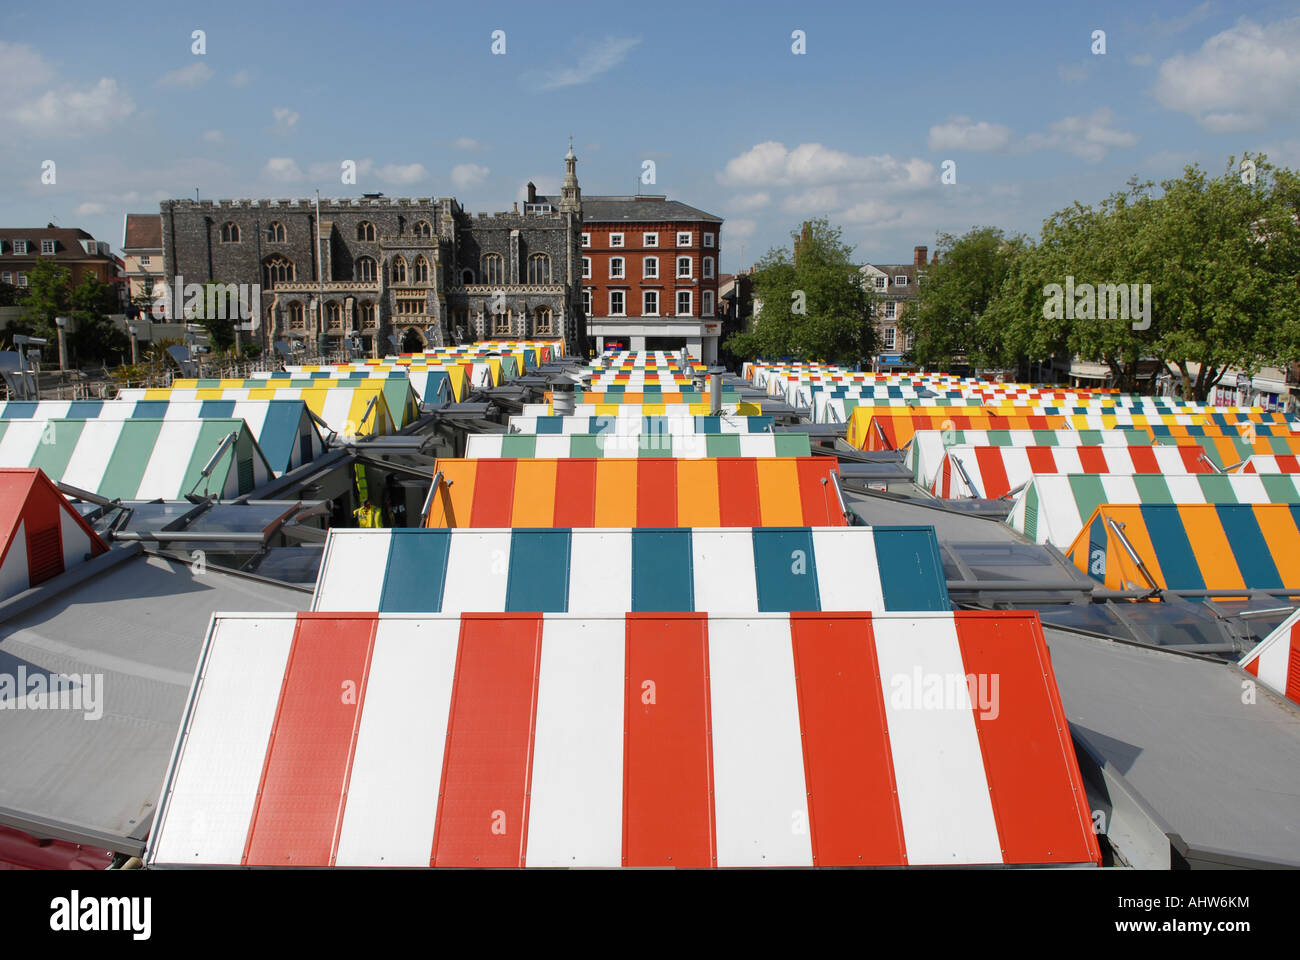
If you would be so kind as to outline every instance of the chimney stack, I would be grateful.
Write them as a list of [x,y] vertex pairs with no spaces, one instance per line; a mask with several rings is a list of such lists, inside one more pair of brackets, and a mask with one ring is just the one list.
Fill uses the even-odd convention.
[[919,267],[924,267],[927,262],[928,247],[924,245],[918,245],[914,247],[914,266]]
[[536,187],[534,183],[530,181],[527,185],[527,202],[531,204],[536,202]]

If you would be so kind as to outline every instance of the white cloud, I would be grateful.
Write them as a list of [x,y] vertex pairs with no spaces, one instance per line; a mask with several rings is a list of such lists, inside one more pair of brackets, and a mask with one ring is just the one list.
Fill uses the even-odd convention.
[[1132,65],[1142,67],[1150,66],[1153,62],[1153,56],[1149,53],[1142,53],[1129,56],[1127,61]]
[[451,173],[452,184],[458,189],[463,190],[479,186],[485,181],[490,172],[489,168],[471,163],[463,163],[453,167]]
[[739,195],[732,199],[731,206],[736,209],[745,210],[757,210],[769,205],[771,201],[771,195],[766,191],[760,191],[755,193]]
[[273,157],[268,160],[262,173],[268,178],[283,183],[291,183],[303,180],[304,176],[296,161],[292,158],[284,157]]
[[1084,64],[1080,64],[1070,65],[1062,64],[1058,66],[1058,75],[1062,82],[1068,85],[1077,85],[1086,81],[1088,74],[1088,67]]
[[418,162],[406,165],[387,164],[376,171],[376,177],[386,184],[401,186],[412,184],[428,179],[429,175],[425,167]]
[[631,50],[641,42],[640,38],[623,38],[608,36],[596,42],[581,56],[576,65],[550,70],[541,77],[540,89],[553,89],[587,83],[620,64]]
[[723,235],[728,239],[743,240],[753,235],[758,225],[754,219],[735,218],[726,220],[723,229]]
[[929,150],[961,150],[974,152],[993,151],[1005,147],[1011,139],[1012,132],[1009,127],[984,121],[975,122],[968,116],[950,116],[946,122],[930,128],[928,140]]
[[233,86],[240,87],[246,86],[250,78],[248,70],[239,70],[231,77],[230,81]]
[[1134,146],[1138,140],[1138,135],[1114,128],[1111,110],[1099,107],[1092,115],[1069,117],[1051,124],[1047,133],[1033,133],[1024,139],[1023,147],[1029,150],[1056,150],[1078,156],[1091,162],[1097,162],[1103,159],[1111,148]]
[[802,214],[818,212],[827,212],[833,207],[839,204],[839,192],[835,186],[823,186],[809,189],[800,193],[787,196],[781,205],[783,210],[787,212]]
[[474,138],[466,137],[460,137],[453,142],[453,148],[458,150],[467,151],[475,151],[483,149],[483,145]]
[[875,225],[894,221],[899,219],[902,211],[900,207],[877,200],[869,199],[858,203],[840,212],[835,218],[836,222],[871,225]]
[[102,215],[106,213],[107,209],[105,205],[97,202],[84,202],[76,207],[74,213],[79,216]]
[[923,159],[900,160],[889,155],[871,156],[856,156],[829,148],[819,143],[804,143],[789,151],[781,142],[767,141],[756,145],[747,152],[729,160],[717,179],[725,185],[745,187],[796,186],[862,182],[887,183],[895,185],[916,185],[930,181],[934,167]]
[[1146,29],[1160,36],[1169,36],[1182,32],[1207,18],[1212,11],[1213,3],[1209,0],[1205,1],[1182,16],[1163,20],[1157,15],[1152,15],[1150,23]]
[[292,130],[297,124],[300,118],[298,113],[286,107],[276,107],[272,109],[275,127],[275,132],[279,134],[286,134]]
[[1247,20],[1210,38],[1195,53],[1175,55],[1161,63],[1153,94],[1164,107],[1193,116],[1207,131],[1218,133],[1263,129],[1271,120],[1294,120],[1296,104],[1300,99],[1300,16],[1262,26]]
[[206,142],[217,144],[221,144],[225,142],[225,138],[221,131],[213,129],[206,131],[202,134],[202,139]]
[[26,45],[0,41],[0,90],[10,94],[43,86],[54,78],[54,69],[46,64],[38,52]]
[[12,120],[19,127],[36,136],[53,137],[75,137],[111,129],[135,111],[135,105],[131,98],[119,90],[117,83],[113,78],[101,78],[95,86],[86,89],[66,88],[47,91],[39,97],[22,103],[13,111]]
[[187,89],[194,89],[206,83],[213,76],[213,71],[201,59],[188,66],[170,71],[162,75],[158,82],[159,86]]

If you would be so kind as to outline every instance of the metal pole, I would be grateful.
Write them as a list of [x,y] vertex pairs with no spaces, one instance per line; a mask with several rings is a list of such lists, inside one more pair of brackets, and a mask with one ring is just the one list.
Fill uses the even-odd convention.
[[320,217],[320,201],[319,188],[316,192],[317,265],[319,298],[318,303],[318,353],[324,355],[326,340],[324,291],[323,284],[323,238],[321,234]]

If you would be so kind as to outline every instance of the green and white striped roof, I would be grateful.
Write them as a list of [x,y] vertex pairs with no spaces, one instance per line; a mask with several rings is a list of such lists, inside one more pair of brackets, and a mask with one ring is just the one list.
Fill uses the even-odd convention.
[[1300,504],[1300,475],[1212,474],[1146,474],[1124,475],[1102,474],[1037,474],[1017,497],[1006,523],[1035,542],[1053,544],[1064,551],[1072,544],[1095,509],[1100,505],[1197,504]]
[[1053,446],[1152,445],[1152,438],[1146,430],[1133,428],[1105,430],[1042,429],[1034,430],[917,430],[905,450],[905,463],[912,471],[918,484],[931,488],[943,464],[947,448],[954,446],[1005,446],[1012,447]]
[[[120,420],[88,419],[12,420],[0,422],[0,467],[39,467],[52,479],[108,498],[140,500],[184,498],[190,492],[233,498],[250,492],[272,479],[271,467],[243,419],[170,420],[137,418]],[[230,433],[237,435],[205,481],[200,481],[200,473]]]

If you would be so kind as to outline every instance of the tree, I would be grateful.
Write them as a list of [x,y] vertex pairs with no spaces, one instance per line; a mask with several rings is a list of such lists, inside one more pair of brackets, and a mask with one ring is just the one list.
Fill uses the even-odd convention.
[[52,340],[56,335],[55,317],[67,314],[70,303],[70,270],[57,264],[52,259],[40,258],[28,274],[28,293],[22,304],[24,308],[22,320],[30,329],[34,335]]
[[239,300],[228,296],[226,286],[213,281],[206,281],[203,286],[203,300],[201,304],[186,305],[184,315],[187,321],[200,324],[208,333],[210,345],[215,351],[225,352],[234,344],[234,323],[239,322],[238,311]]
[[929,268],[923,283],[919,284],[914,309],[904,314],[900,325],[915,337],[912,355],[918,364],[946,366],[955,356],[965,355],[969,361],[986,366],[1004,363],[1003,331],[1000,325],[985,320],[986,311],[997,295],[1014,262],[1025,251],[1026,239],[1019,236],[1007,238],[999,228],[980,226],[959,237],[945,233],[938,235],[938,262]]
[[13,284],[5,282],[0,282],[0,306],[13,306],[20,305],[24,297],[25,291]]
[[87,274],[70,295],[70,313],[76,324],[75,332],[69,339],[69,346],[79,362],[94,360],[107,363],[116,354],[129,349],[129,342],[123,332],[113,325],[109,318],[110,314],[116,313],[120,305],[117,293],[111,286],[102,282],[92,274]]
[[747,358],[792,356],[799,359],[848,364],[859,363],[875,351],[875,333],[871,318],[874,295],[864,288],[860,272],[851,259],[852,247],[841,241],[842,231],[823,218],[805,224],[803,234],[792,233],[793,247],[769,250],[756,266],[753,278],[753,301],[759,306],[748,330],[729,337],[724,346],[736,356]]

